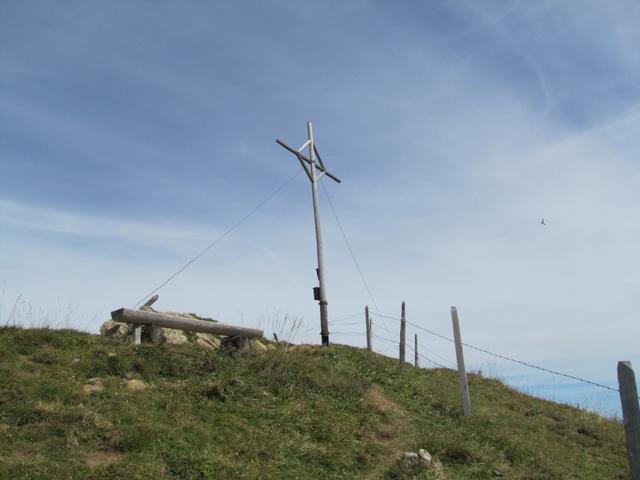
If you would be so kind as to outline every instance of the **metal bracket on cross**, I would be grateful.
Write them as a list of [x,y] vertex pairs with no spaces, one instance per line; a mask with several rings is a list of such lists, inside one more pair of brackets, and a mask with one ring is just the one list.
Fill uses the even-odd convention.
[[[297,150],[284,143],[284,142],[278,139],[275,141],[284,148],[296,156],[310,181],[314,182],[311,171],[313,167],[322,173],[316,177],[316,181],[325,175],[340,184],[341,180],[336,176],[329,172],[326,168],[318,151],[317,147],[313,144],[313,151],[314,155],[309,155],[314,159],[312,160],[303,154],[302,151],[309,146],[312,141],[311,139],[306,142]],[[314,162],[317,157],[318,163]]]

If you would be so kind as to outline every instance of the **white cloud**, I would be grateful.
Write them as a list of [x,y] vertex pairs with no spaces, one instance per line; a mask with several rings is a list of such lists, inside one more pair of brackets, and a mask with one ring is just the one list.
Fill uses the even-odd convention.
[[186,224],[165,224],[125,221],[93,215],[89,215],[41,206],[32,205],[0,198],[0,210],[2,214],[0,221],[6,225],[24,227],[45,232],[69,235],[103,237],[116,237],[133,242],[172,245],[195,236],[213,235],[213,228]]

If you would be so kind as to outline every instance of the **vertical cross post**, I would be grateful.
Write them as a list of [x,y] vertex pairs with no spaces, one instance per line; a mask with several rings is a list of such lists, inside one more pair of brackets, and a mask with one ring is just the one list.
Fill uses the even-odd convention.
[[367,350],[370,351],[372,350],[372,346],[371,337],[372,333],[371,328],[371,321],[370,319],[368,306],[365,306],[365,314],[366,330],[366,334]]
[[[319,284],[319,288],[314,288],[314,299],[318,300],[320,311],[321,335],[322,345],[329,345],[328,310],[327,305],[328,305],[325,285],[324,262],[324,256],[317,189],[318,181],[325,175],[340,184],[340,179],[334,175],[327,171],[316,147],[313,134],[313,130],[311,122],[307,122],[308,141],[297,150],[287,145],[280,140],[276,140],[277,143],[295,155],[310,180],[312,188],[312,196],[316,242],[317,258],[318,266],[316,270]],[[308,147],[308,157],[301,153]]]
[[464,415],[466,417],[471,415],[470,401],[467,377],[465,368],[462,342],[461,338],[459,322],[457,310],[456,306],[451,306],[451,315],[453,327],[459,378]]
[[405,303],[403,300],[401,308],[401,318],[400,333],[399,356],[399,363],[401,367],[405,362],[405,357],[406,335],[406,328],[405,307]]
[[310,172],[312,188],[312,196],[315,228],[318,266],[317,273],[319,284],[319,300],[321,327],[321,333],[322,345],[329,345],[328,312],[327,306],[328,304],[326,296],[324,272],[324,256],[321,229],[317,190],[318,176],[316,170],[316,165],[313,134],[313,130],[311,122],[307,122],[308,138],[308,153],[310,161]]
[[625,441],[632,480],[640,480],[640,414],[638,402],[638,395],[634,372],[629,361],[619,361],[617,369],[620,395],[622,407],[624,431],[625,431]]
[[418,343],[418,337],[417,332],[414,336],[415,341],[414,352],[414,363],[415,367],[418,367],[419,365]]

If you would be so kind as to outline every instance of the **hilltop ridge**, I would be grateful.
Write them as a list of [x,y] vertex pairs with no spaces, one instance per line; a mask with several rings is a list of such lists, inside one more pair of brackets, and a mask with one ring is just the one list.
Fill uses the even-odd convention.
[[[66,330],[1,328],[0,334],[0,479],[206,479],[233,478],[348,479],[352,478],[425,479],[627,479],[628,471],[622,426],[618,422],[578,409],[527,396],[495,380],[469,375],[473,417],[462,417],[456,373],[445,369],[398,368],[397,361],[372,352],[342,345],[325,347],[272,344],[277,348],[241,354],[189,345],[133,346],[125,341]],[[399,454],[425,449],[435,458],[431,467],[397,465]]]

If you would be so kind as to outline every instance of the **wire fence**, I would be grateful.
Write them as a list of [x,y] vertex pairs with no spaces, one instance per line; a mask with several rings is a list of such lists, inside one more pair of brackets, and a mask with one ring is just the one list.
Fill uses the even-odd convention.
[[[433,360],[425,355],[418,352],[418,357],[440,368],[450,369],[450,368],[440,363]],[[377,335],[372,333],[372,337],[373,337],[381,341],[389,343],[397,347],[398,342],[394,340]],[[415,353],[415,349],[409,344],[406,345]]]
[[[169,283],[209,251],[233,231],[241,225],[289,185],[304,170],[299,170],[296,174],[289,178],[197,254],[137,302],[136,307]],[[321,186],[353,263],[365,290],[376,310],[369,315],[380,319],[383,327],[389,337],[385,337],[372,332],[373,337],[388,344],[399,345],[398,341],[388,338],[393,336],[385,320],[401,321],[400,318],[382,314],[345,231],[329,194],[324,184],[320,182]],[[619,389],[573,375],[561,372],[537,365],[509,356],[497,353],[485,348],[470,344],[462,343],[463,346],[490,356],[553,375],[612,391],[619,393]],[[441,368],[452,368],[445,365],[454,363],[436,352],[423,347],[422,349],[446,363],[438,362],[418,351],[418,357],[431,364]],[[361,322],[348,322],[362,316],[361,312],[329,322],[333,326],[339,328],[361,325]],[[455,342],[452,338],[426,328],[406,319],[406,323],[417,329],[430,335],[449,342]],[[346,336],[364,336],[364,332],[356,331],[338,331],[332,332],[333,335]],[[415,349],[409,343],[407,345],[415,354]],[[310,332],[314,329],[307,329],[306,332]]]
[[[550,369],[514,358],[509,356],[503,355],[478,346],[462,342],[463,346],[482,353],[507,361],[550,374],[570,379],[576,381],[605,389],[612,391],[619,392],[619,389],[612,387],[580,377]],[[449,342],[455,343],[455,340],[451,338],[423,327],[415,323],[406,320],[406,322],[415,328],[431,335]],[[385,318],[401,321],[401,319],[399,318],[386,315]]]

